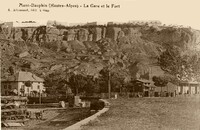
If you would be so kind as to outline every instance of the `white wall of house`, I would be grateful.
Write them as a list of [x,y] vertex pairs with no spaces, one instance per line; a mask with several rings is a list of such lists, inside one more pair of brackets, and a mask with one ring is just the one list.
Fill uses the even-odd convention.
[[195,86],[191,87],[191,94],[195,94],[195,87],[193,87]]
[[41,94],[44,90],[45,92],[45,88],[43,83],[41,82],[33,82],[31,87],[29,87],[25,86],[24,82],[18,82],[19,87],[18,91],[19,91],[21,95],[22,93],[20,91],[20,89],[24,89],[24,93],[25,95],[29,94],[33,91],[37,91],[38,93],[41,92]]
[[183,89],[183,93],[187,93],[189,91],[189,87],[188,86],[184,86]]
[[187,94],[188,90],[189,92],[189,87],[187,86],[179,86],[178,88],[178,92],[183,94]]
[[[178,87],[178,92],[183,94],[187,94],[187,93],[191,92],[191,94],[197,94],[200,93],[200,86],[191,86],[191,89],[190,88],[189,86],[180,86]],[[190,91],[191,90],[191,91]]]
[[12,90],[16,89],[18,91],[18,95],[23,95],[23,92],[22,94],[21,90],[23,87],[25,91],[24,92],[25,95],[29,94],[33,91],[37,91],[39,94],[39,92],[43,93],[44,90],[45,92],[45,88],[43,83],[41,82],[33,82],[31,87],[28,87],[24,85],[24,82],[2,82],[1,85],[1,95],[4,96],[9,95],[9,92]]

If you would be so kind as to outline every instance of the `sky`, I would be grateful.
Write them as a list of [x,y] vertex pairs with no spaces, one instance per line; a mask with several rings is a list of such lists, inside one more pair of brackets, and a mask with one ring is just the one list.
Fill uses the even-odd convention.
[[[193,28],[200,30],[200,10],[199,6],[200,4],[200,0],[6,0],[0,3],[0,13],[1,11],[0,20],[3,21],[25,21],[29,20],[46,22],[48,20],[55,20],[63,22],[74,23],[83,23],[96,21],[101,22],[107,22],[111,21],[120,22],[126,22],[130,20],[160,20],[164,24],[175,24],[179,25],[190,26]],[[84,5],[82,4],[89,5],[93,4],[98,5],[113,4],[120,5],[120,8],[54,8],[33,8],[36,9],[49,9],[51,12],[9,12],[8,9],[25,9],[28,7],[19,7],[19,3],[28,4],[34,3],[35,4],[65,4]]]

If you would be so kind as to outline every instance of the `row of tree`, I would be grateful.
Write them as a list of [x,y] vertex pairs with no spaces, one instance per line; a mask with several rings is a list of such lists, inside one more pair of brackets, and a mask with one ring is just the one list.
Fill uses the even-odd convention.
[[[74,73],[66,74],[66,76],[61,78],[60,76],[55,73],[50,75],[45,78],[45,83],[44,83],[47,88],[46,91],[49,94],[54,95],[59,94],[63,95],[65,94],[68,87],[71,88],[73,93],[76,94],[92,95],[94,93],[107,93],[108,91],[108,72],[108,68],[105,68],[100,71],[100,76],[97,78],[93,76],[89,75],[75,74]],[[111,73],[111,80],[110,80],[112,91],[120,91],[120,86],[124,83],[124,79],[123,79],[114,73]]]

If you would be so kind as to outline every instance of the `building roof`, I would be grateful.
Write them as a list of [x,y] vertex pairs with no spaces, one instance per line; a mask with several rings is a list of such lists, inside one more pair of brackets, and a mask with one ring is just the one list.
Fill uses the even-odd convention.
[[200,84],[200,82],[194,81],[188,81],[190,82],[186,81],[183,81],[179,83],[181,84],[185,84],[190,85],[188,84],[192,85],[196,85]]
[[17,81],[17,82],[21,81],[25,82],[26,81],[38,82],[42,82],[45,80],[43,79],[39,77],[38,77],[30,72],[25,72],[21,71],[15,74],[15,75],[8,78],[7,80],[2,80],[5,81]]
[[157,87],[153,84],[155,83],[151,80],[143,79],[136,79],[137,81],[145,83],[148,83],[150,85],[144,85],[147,87]]
[[153,81],[145,79],[135,79],[137,80],[144,83],[153,83]]

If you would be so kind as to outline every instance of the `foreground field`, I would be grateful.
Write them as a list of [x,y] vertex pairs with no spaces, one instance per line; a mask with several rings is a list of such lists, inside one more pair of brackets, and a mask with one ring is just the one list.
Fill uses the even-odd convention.
[[115,100],[110,100],[111,104],[112,104],[110,110],[106,113],[101,116],[95,121],[92,122],[86,126],[83,127],[84,130],[200,130],[200,96],[194,96],[188,97],[183,97],[149,98],[133,98],[127,99],[123,98]]

